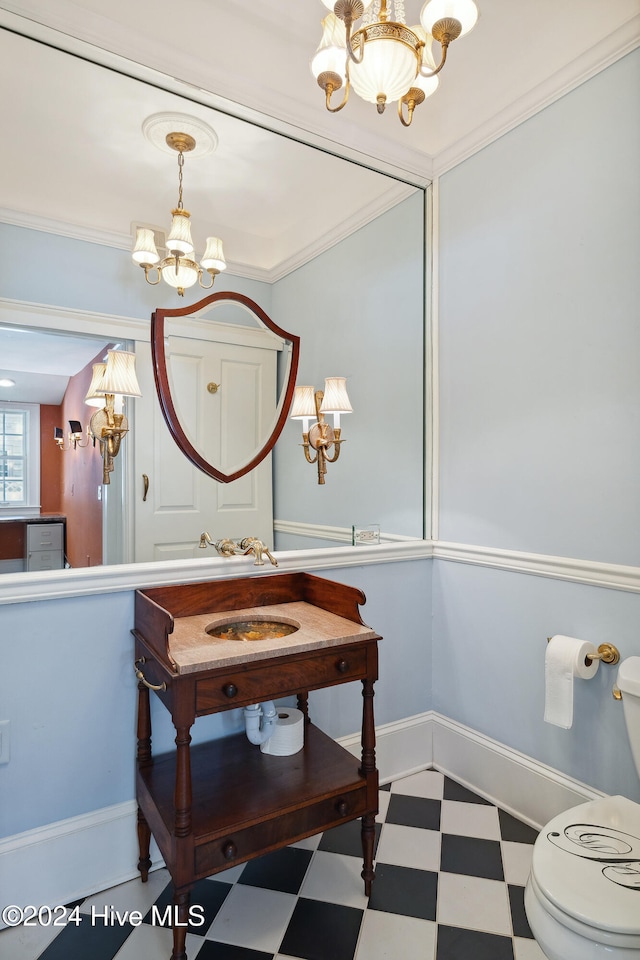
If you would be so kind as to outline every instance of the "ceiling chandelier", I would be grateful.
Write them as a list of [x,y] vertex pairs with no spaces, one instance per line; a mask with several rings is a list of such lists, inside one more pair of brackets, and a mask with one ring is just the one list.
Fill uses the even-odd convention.
[[[436,90],[450,43],[472,30],[479,15],[474,0],[428,0],[420,12],[420,24],[412,27],[405,25],[404,0],[321,0],[331,12],[322,20],[323,34],[320,44],[311,62],[311,70],[325,94],[326,109],[333,113],[342,109],[347,103],[351,86],[362,99],[376,104],[379,113],[383,113],[387,103],[397,101],[399,118],[404,126],[410,126],[415,108]],[[336,106],[331,105],[332,94],[344,85],[343,100]],[[437,66],[432,53],[433,39],[441,45],[441,59]],[[359,27],[355,22],[362,18]]]
[[[161,259],[156,247],[153,229],[138,226],[131,258],[144,269],[147,282],[152,285],[158,284],[161,279],[176,289],[180,296],[184,296],[184,290],[198,282],[203,289],[211,288],[217,275],[226,268],[222,241],[215,237],[208,237],[204,254],[198,266],[194,259],[194,247],[191,235],[190,213],[183,207],[183,175],[184,153],[193,151],[196,146],[195,138],[186,133],[172,132],[166,136],[166,144],[178,153],[179,194],[177,206],[172,211],[172,225],[165,242],[167,255]],[[205,272],[210,276],[210,283],[202,283]]]

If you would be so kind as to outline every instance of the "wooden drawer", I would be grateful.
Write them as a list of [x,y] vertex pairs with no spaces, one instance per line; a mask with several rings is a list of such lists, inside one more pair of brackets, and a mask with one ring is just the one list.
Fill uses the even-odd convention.
[[364,784],[354,790],[344,792],[336,796],[324,799],[291,813],[286,817],[279,817],[239,830],[230,832],[206,842],[199,841],[194,853],[194,877],[199,878],[206,877],[266,852],[281,847],[305,836],[309,836],[360,816],[367,812],[367,788]]
[[313,655],[296,660],[289,658],[285,661],[279,659],[272,662],[262,660],[255,667],[229,668],[219,676],[204,678],[196,682],[196,714],[201,715],[210,711],[269,700],[324,686],[361,678],[367,675],[367,644],[357,646],[333,646]]

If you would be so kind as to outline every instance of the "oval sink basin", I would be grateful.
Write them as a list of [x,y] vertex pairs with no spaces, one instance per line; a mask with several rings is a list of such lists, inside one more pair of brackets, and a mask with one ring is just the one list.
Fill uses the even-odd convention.
[[278,639],[289,635],[299,630],[299,625],[294,623],[274,620],[266,618],[254,617],[249,619],[210,625],[206,628],[206,633],[220,640],[251,641],[269,640]]

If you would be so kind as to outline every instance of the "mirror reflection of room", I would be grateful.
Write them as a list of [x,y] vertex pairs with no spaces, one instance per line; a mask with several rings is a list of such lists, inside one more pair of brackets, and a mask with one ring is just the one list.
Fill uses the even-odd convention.
[[65,337],[42,330],[28,330],[0,325],[0,420],[2,427],[0,510],[0,572],[37,571],[67,567],[88,567],[102,564],[102,462],[100,445],[95,443],[89,432],[89,421],[96,408],[86,405],[85,398],[91,381],[93,364],[102,361],[113,342],[84,337]]
[[[19,97],[3,102],[5,124],[21,128],[22,150],[7,154],[0,231],[8,256],[3,260],[0,324],[101,337],[103,343],[127,342],[135,354],[141,398],[123,404],[130,427],[107,486],[87,480],[86,516],[74,536],[69,502],[77,510],[80,480],[74,479],[60,497],[52,494],[62,482],[43,457],[40,510],[65,515],[63,560],[72,566],[203,558],[197,544],[204,529],[217,538],[258,536],[276,550],[351,544],[353,524],[377,523],[386,539],[423,536],[423,437],[423,370],[421,345],[424,335],[424,190],[390,177],[23,37],[2,31],[0,70],[7,86],[22,78]],[[152,284],[131,257],[139,227],[151,231],[158,255],[174,244],[172,211],[181,200],[188,213],[197,271],[209,263],[207,238],[221,240],[226,269],[215,276],[215,289],[249,296],[281,327],[302,339],[297,383],[323,384],[326,376],[346,375],[353,408],[345,454],[322,490],[301,453],[298,423],[287,420],[277,445],[258,471],[227,485],[204,476],[185,459],[165,428],[156,396],[150,349],[150,317],[155,310],[193,303],[203,295],[197,280],[180,298],[175,287],[163,281]],[[147,132],[164,117],[163,135],[175,128],[175,116],[187,117],[195,129],[196,148],[186,153],[179,185],[176,150],[151,141]],[[271,430],[272,417],[263,417],[264,431],[225,452],[226,464],[249,459]],[[98,455],[93,445],[62,453],[49,435],[57,469]],[[388,452],[372,479],[368,454],[372,430],[385,435]],[[395,399],[406,415],[399,421],[390,405],[379,405],[379,384],[396,375]],[[75,410],[55,420],[67,447],[70,418],[86,428],[87,412]],[[274,410],[279,400],[288,347],[278,343]],[[29,78],[36,66],[50,78],[47,102]],[[238,437],[238,418],[224,423],[228,438]],[[202,400],[223,405],[225,386]],[[236,315],[216,324],[243,325]],[[90,527],[96,534],[80,542]]]

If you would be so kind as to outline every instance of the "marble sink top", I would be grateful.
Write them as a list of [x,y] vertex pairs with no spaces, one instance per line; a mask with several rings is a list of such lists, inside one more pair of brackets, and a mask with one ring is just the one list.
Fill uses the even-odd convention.
[[[331,646],[337,646],[361,639],[376,638],[377,634],[369,627],[332,613],[305,601],[295,601],[174,618],[174,632],[169,637],[170,654],[178,674],[183,674],[275,657]],[[288,636],[240,643],[237,639],[220,639],[207,634],[207,629],[250,619],[254,617],[289,623],[298,628]]]

